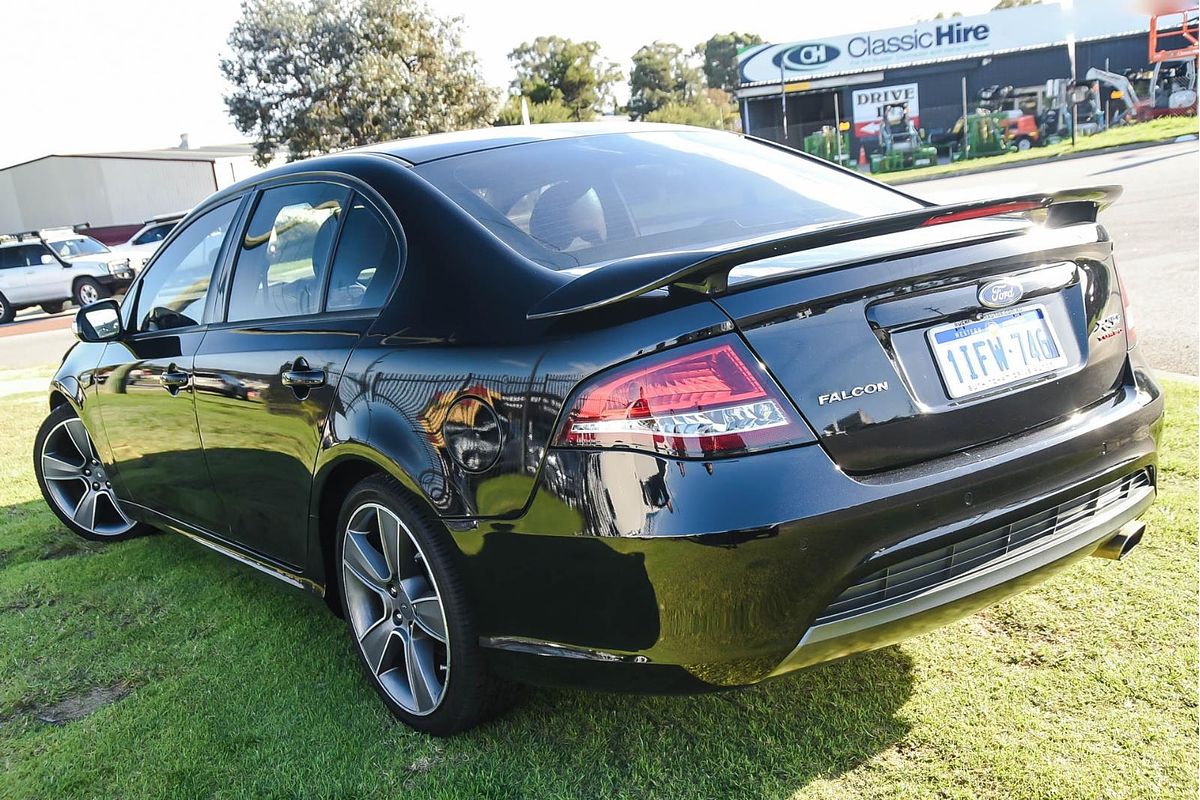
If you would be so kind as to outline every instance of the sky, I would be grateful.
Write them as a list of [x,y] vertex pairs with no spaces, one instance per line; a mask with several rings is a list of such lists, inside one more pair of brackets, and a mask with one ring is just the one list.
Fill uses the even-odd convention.
[[[244,139],[231,124],[222,99],[228,88],[217,67],[230,31],[239,14],[239,0],[0,0],[0,31],[7,31],[0,53],[0,95],[5,99],[0,118],[0,167],[49,154],[174,147],[186,131],[192,146],[227,144]],[[995,0],[858,0],[846,14],[850,4],[799,0],[790,3],[741,1],[672,3],[625,0],[500,2],[496,0],[432,0],[429,4],[439,15],[463,17],[465,46],[477,52],[485,79],[498,88],[506,88],[512,76],[506,54],[523,41],[550,34],[598,41],[604,54],[628,72],[630,56],[643,44],[662,39],[690,47],[717,32],[736,30],[759,34],[768,42],[787,42],[836,33],[904,25],[946,10],[982,14]]]

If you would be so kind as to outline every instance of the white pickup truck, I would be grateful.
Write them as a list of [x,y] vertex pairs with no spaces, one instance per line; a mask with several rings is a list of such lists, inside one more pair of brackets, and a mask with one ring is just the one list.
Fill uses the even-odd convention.
[[99,241],[67,230],[33,232],[0,237],[0,323],[10,323],[19,309],[37,305],[48,313],[59,313],[68,299],[80,307],[128,288],[134,276],[128,258],[113,253]]

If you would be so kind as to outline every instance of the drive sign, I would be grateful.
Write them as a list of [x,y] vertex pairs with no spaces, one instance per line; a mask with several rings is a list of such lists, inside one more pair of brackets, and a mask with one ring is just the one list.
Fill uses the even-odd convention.
[[910,119],[919,127],[919,114],[918,83],[905,84],[856,90],[852,93],[854,132],[857,139],[872,139],[878,136],[881,123],[883,106],[890,103],[903,103],[908,105]]

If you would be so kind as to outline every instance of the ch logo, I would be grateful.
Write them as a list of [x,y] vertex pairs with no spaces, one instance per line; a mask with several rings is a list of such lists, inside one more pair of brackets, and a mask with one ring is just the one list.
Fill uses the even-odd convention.
[[805,43],[790,48],[782,54],[785,65],[794,69],[813,69],[835,60],[840,54],[840,50],[835,46],[823,43]]

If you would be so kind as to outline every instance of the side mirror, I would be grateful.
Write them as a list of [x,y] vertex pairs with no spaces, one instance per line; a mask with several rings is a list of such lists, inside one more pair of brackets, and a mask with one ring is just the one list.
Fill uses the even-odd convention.
[[117,339],[121,332],[121,323],[119,305],[115,299],[105,299],[90,304],[79,309],[72,327],[73,332],[81,342],[102,342]]
[[40,263],[44,265],[48,265],[58,263],[55,258],[51,255],[47,254],[43,254],[40,258]]

